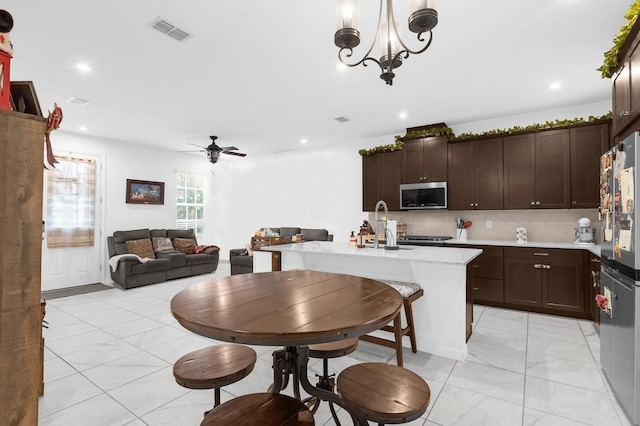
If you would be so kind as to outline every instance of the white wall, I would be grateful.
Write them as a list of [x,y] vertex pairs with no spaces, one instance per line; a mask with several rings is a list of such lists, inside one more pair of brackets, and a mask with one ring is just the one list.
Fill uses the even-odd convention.
[[[225,156],[214,167],[209,164],[205,157],[68,133],[58,129],[52,136],[54,150],[61,153],[74,152],[104,157],[106,182],[104,186],[105,224],[101,243],[105,250],[103,270],[107,271],[106,262],[106,237],[115,231],[142,228],[167,228],[175,226],[175,170],[182,170],[207,176],[209,184],[206,211],[204,235],[199,241],[204,244],[215,244],[221,247],[221,259],[228,260],[228,249],[243,247],[260,227],[298,226],[308,228],[325,228],[334,235],[334,241],[347,243],[350,231],[356,231],[368,214],[362,211],[362,177],[360,149],[393,143],[394,134],[327,147],[305,146],[299,150],[258,157],[248,156],[244,158]],[[481,132],[486,130],[539,123],[549,120],[605,115],[610,109],[610,101],[472,123],[463,123],[452,126],[455,132]],[[127,178],[165,182],[165,204],[160,206],[125,204],[125,183]],[[490,238],[491,231],[484,226],[483,220],[493,218],[501,235],[509,235],[517,211],[492,214],[475,214],[478,222],[470,235],[483,231],[475,237]],[[434,222],[427,212],[407,214],[401,218],[410,222],[416,231],[427,232]],[[543,228],[553,212],[538,217],[536,212],[526,212],[526,226]],[[562,238],[570,239],[570,227],[576,212],[565,211],[558,220],[565,232]],[[448,228],[452,227],[451,215],[445,215],[440,223],[446,223]],[[579,214],[592,216],[593,212],[583,212]],[[404,134],[404,129],[398,129],[397,134]],[[105,272],[105,282],[109,281]]]
[[[102,237],[99,243],[103,252],[103,282],[110,282],[108,275],[108,255],[106,247],[106,237],[115,231],[145,228],[175,228],[176,220],[175,197],[176,199],[175,173],[178,169],[211,177],[211,168],[205,157],[154,148],[146,146],[74,134],[58,130],[51,135],[54,154],[66,154],[71,153],[92,155],[102,157],[105,178],[102,184],[101,192],[104,208]],[[135,179],[165,182],[165,205],[125,204],[126,179]],[[213,227],[205,226],[203,236],[199,242],[206,243],[215,239]],[[211,223],[214,219],[207,214],[206,223]],[[206,213],[213,213],[212,209],[206,208]]]

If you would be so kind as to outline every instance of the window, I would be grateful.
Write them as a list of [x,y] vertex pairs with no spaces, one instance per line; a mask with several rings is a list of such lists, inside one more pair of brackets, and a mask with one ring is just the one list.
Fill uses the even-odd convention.
[[47,186],[47,215],[46,219],[47,237],[47,247],[52,248],[94,246],[95,220],[95,192],[96,164],[94,160],[82,158],[56,156],[57,162],[54,169],[48,171]]
[[177,191],[176,202],[177,214],[176,225],[177,229],[195,229],[196,236],[202,234],[204,221],[204,203],[205,177],[185,172],[176,172],[176,187]]

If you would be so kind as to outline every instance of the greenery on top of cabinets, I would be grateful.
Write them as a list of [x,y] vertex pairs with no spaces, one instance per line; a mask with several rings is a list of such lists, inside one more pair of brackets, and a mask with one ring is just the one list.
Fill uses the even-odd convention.
[[371,155],[376,153],[385,152],[390,152],[402,149],[403,142],[396,139],[394,144],[382,145],[374,147],[370,149],[362,149],[358,151],[361,156],[367,155]]
[[446,136],[449,140],[455,137],[453,130],[449,127],[445,126],[445,127],[432,128],[412,131],[408,132],[403,136],[399,135],[396,135],[395,138],[396,143],[401,142],[402,139],[409,139],[425,137],[431,137]]
[[361,156],[384,152],[389,152],[402,149],[403,145],[403,139],[434,136],[446,136],[449,141],[463,140],[468,139],[486,136],[493,136],[508,135],[533,131],[567,127],[578,124],[591,123],[612,119],[612,111],[602,116],[590,116],[587,118],[579,118],[550,121],[543,123],[537,123],[525,126],[516,126],[506,129],[495,129],[479,133],[463,133],[457,136],[450,127],[446,127],[434,128],[409,132],[403,136],[399,135],[395,135],[395,142],[392,144],[378,146],[368,149],[362,149],[358,151]]
[[603,120],[607,120],[612,118],[612,112],[608,112],[607,114],[598,117],[594,116],[590,116],[586,119],[582,118],[567,119],[561,120],[557,119],[554,121],[547,121],[541,124],[537,123],[525,126],[517,126],[507,129],[493,129],[479,134],[473,133],[463,133],[448,140],[460,140],[485,136],[490,136],[519,133],[524,132],[529,132],[537,130],[544,130],[567,127],[578,124],[595,122]]
[[596,69],[601,72],[602,78],[610,78],[614,69],[618,66],[618,56],[620,49],[625,42],[637,18],[640,13],[640,0],[635,0],[634,4],[631,5],[630,9],[626,12],[625,17],[628,21],[619,31],[613,40],[614,45],[611,49],[604,53],[604,62],[600,68]]

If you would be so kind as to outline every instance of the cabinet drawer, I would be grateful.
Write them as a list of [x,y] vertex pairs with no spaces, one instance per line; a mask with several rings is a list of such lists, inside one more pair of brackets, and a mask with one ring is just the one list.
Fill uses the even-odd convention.
[[495,247],[485,246],[481,255],[472,262],[472,273],[474,277],[502,280],[504,275],[503,255],[503,251],[502,247]]
[[473,296],[474,302],[479,302],[483,301],[492,302],[504,302],[504,285],[503,280],[479,278],[473,278]]
[[536,248],[504,247],[504,257],[508,258],[525,259],[555,260],[564,261],[581,262],[583,257],[583,250],[561,249],[552,249]]

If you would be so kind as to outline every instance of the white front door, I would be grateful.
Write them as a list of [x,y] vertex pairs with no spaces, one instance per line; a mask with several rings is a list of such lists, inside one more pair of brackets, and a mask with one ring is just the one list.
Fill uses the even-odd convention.
[[[93,245],[76,247],[48,247],[48,240],[47,231],[53,226],[56,221],[49,217],[48,209],[49,187],[48,183],[50,171],[45,170],[44,179],[43,217],[45,222],[43,233],[41,277],[43,291],[97,283],[101,283],[101,260],[102,256],[101,239],[101,162],[101,158],[83,154],[71,153],[64,156],[73,159],[85,159],[95,161],[94,207],[89,209],[93,218]],[[69,195],[60,196],[68,204],[73,204],[74,202],[66,199],[84,191],[87,186],[81,179],[76,181],[72,179],[68,182],[69,190]],[[75,202],[76,207],[70,210],[87,208],[85,201]],[[66,216],[72,215],[75,213],[67,211]]]

